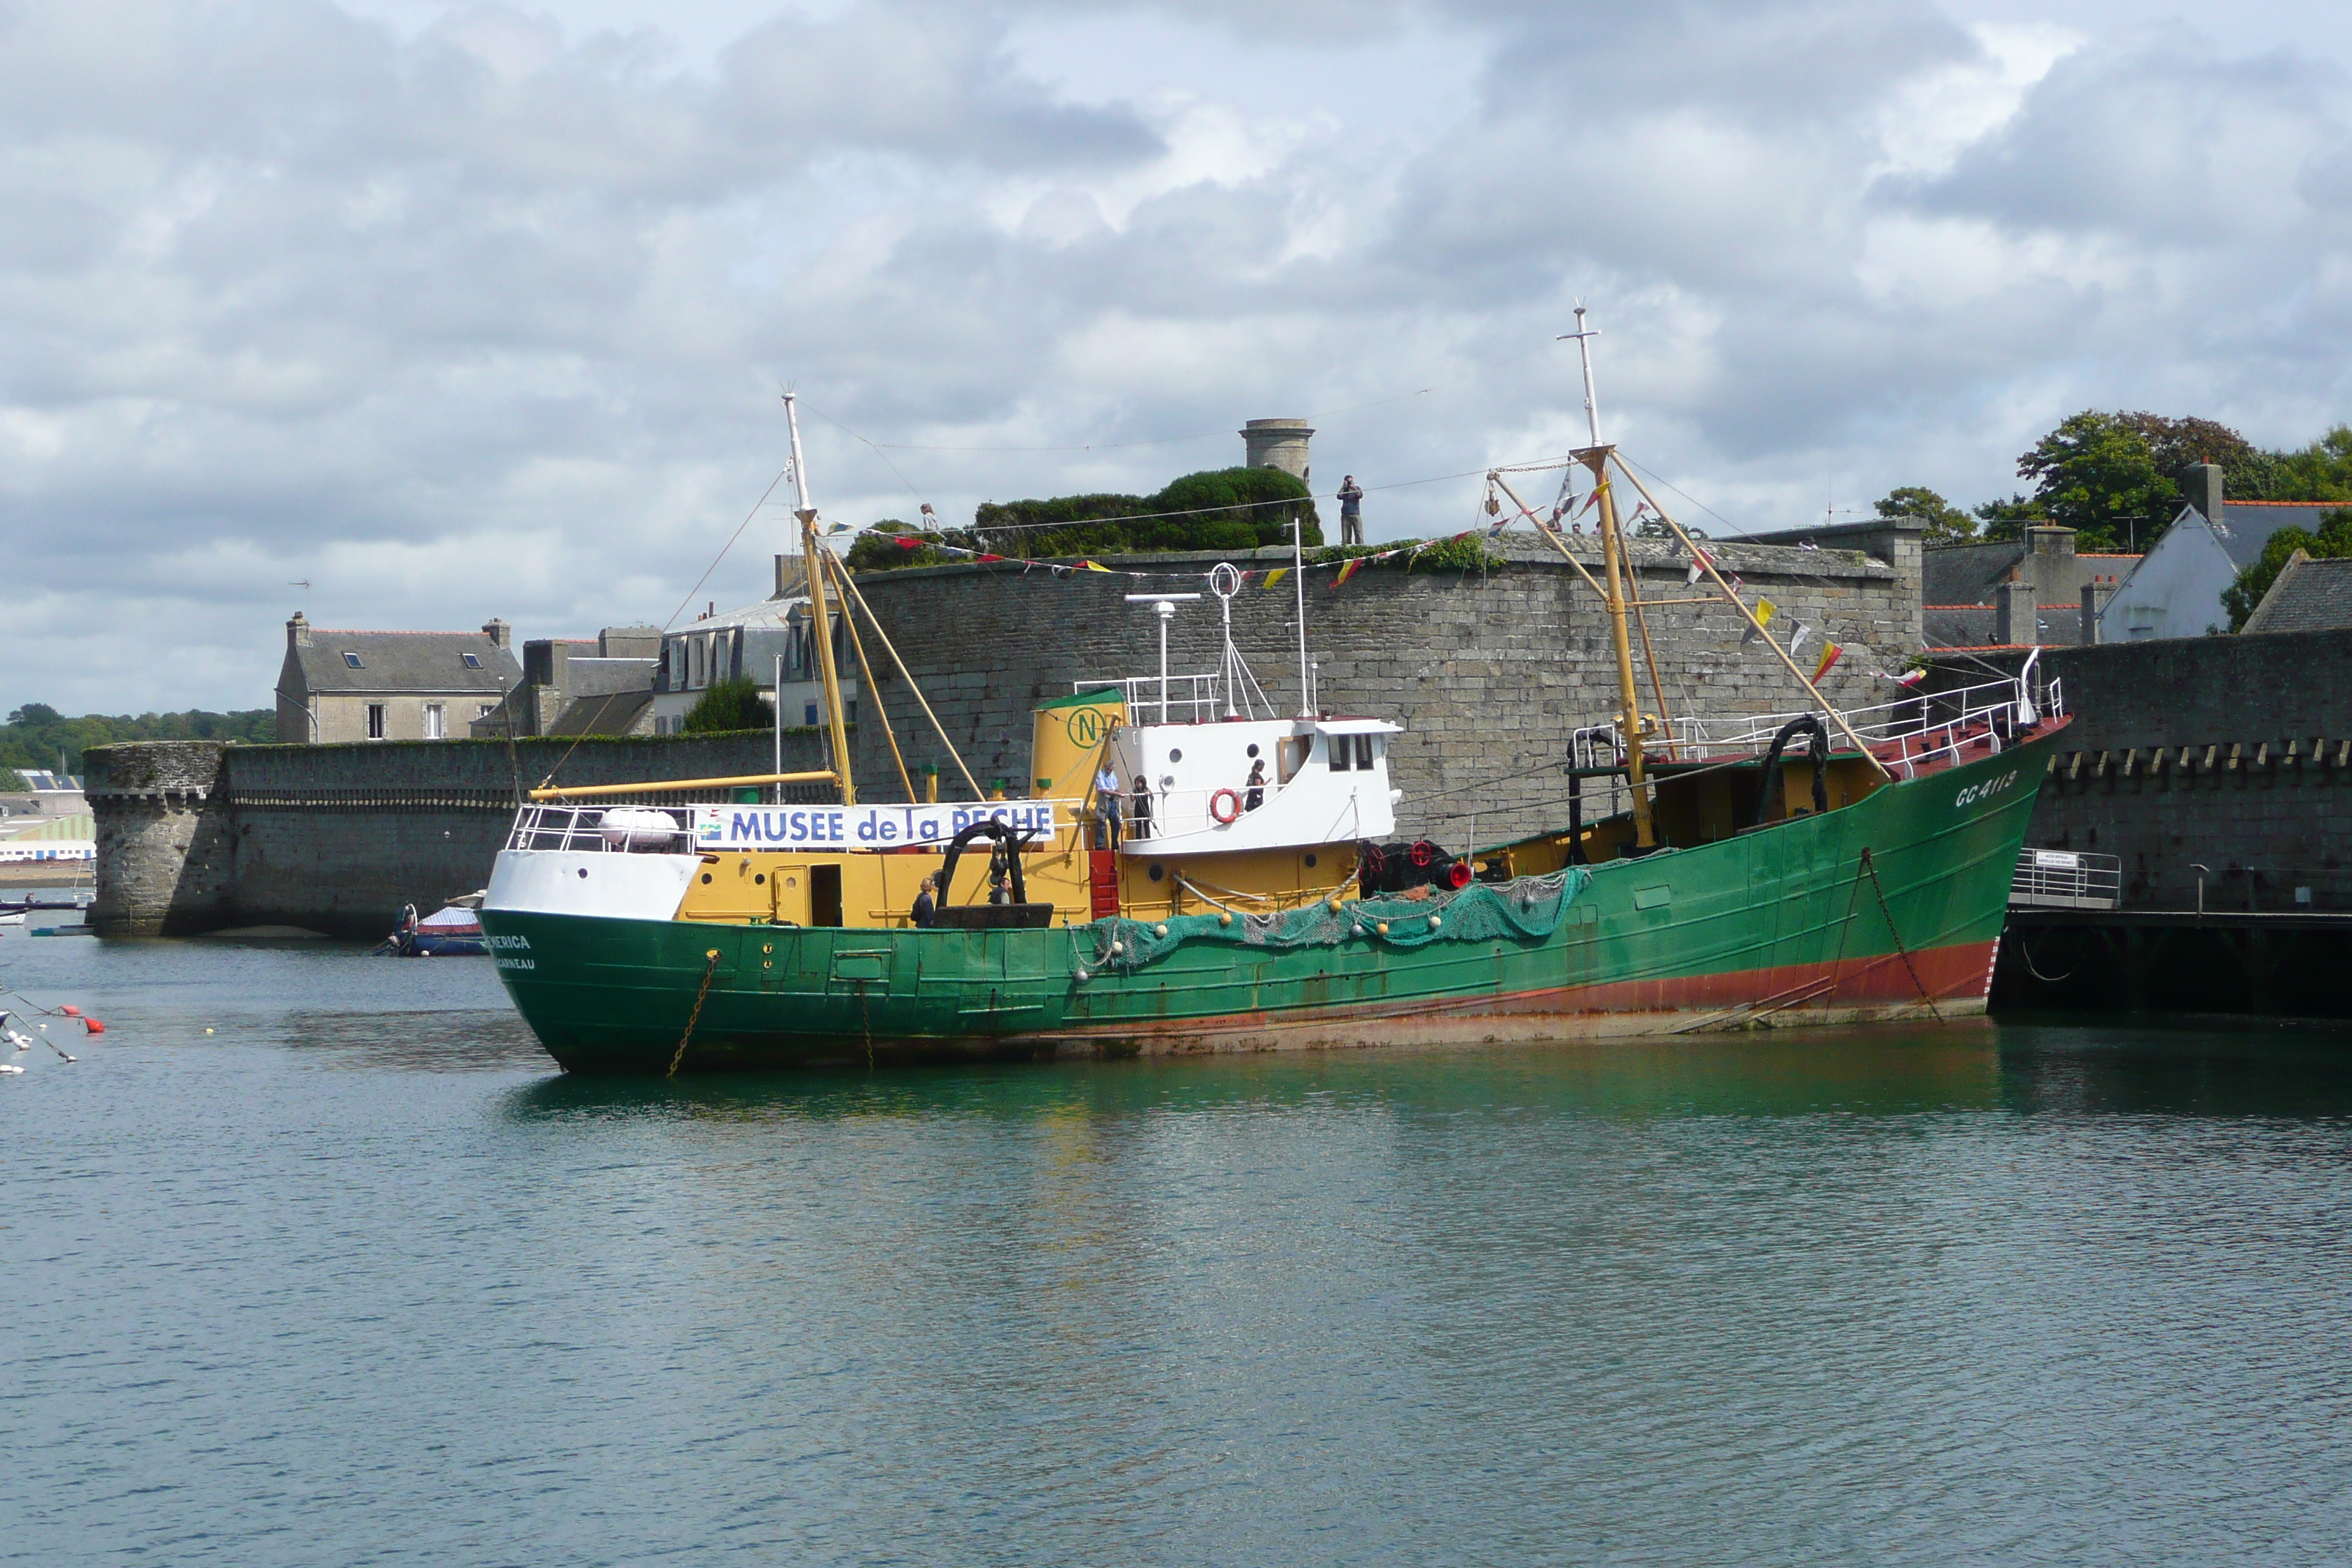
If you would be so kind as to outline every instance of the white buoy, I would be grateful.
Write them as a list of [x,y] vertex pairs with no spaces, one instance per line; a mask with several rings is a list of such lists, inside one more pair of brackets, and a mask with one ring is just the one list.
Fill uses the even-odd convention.
[[0,1063],[0,1074],[22,1075],[26,1071],[23,1067],[13,1063]]
[[1429,928],[1433,931],[1441,927],[1442,921],[1440,917],[1434,914],[1428,918]]
[[1154,933],[1156,937],[1164,938],[1168,935],[1168,928],[1164,922],[1154,926]]
[[1082,968],[1075,972],[1075,980],[1081,984],[1086,983],[1090,978],[1087,971]]
[[1124,951],[1123,945],[1120,942],[1115,941],[1110,944],[1109,951],[1112,955],[1117,956]]

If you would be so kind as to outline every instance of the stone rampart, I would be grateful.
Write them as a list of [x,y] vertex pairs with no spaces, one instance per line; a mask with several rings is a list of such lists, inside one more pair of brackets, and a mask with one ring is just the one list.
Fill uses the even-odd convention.
[[[89,795],[100,836],[95,925],[113,933],[174,932],[288,923],[344,935],[379,935],[403,903],[426,908],[484,885],[520,792],[559,768],[562,784],[764,773],[773,762],[768,736],[590,738],[469,741],[237,747],[194,743],[123,744],[90,752]],[[1489,841],[1565,819],[1563,766],[1573,729],[1608,723],[1618,703],[1608,621],[1596,593],[1550,548],[1521,537],[1491,569],[1464,573],[1366,566],[1336,593],[1329,570],[1306,576],[1307,641],[1322,711],[1390,717],[1405,727],[1393,760],[1405,832]],[[1032,708],[1084,682],[1158,672],[1158,617],[1123,595],[1150,587],[1202,593],[1215,554],[1122,560],[1152,579],[991,564],[920,569],[860,577],[861,588],[983,790],[1000,778],[1016,797],[1041,788],[1028,773]],[[1778,637],[1802,623],[1853,650],[1827,683],[1832,700],[1862,705],[1887,695],[1874,671],[1897,666],[1918,643],[1921,602],[1916,524],[1838,532],[1835,550],[1723,542],[1711,547],[1721,566],[1779,605]],[[1687,560],[1673,542],[1639,540],[1633,548],[1643,593],[1658,604],[1645,613],[1670,712],[1719,719],[1804,708],[1803,691],[1732,610],[1684,584]],[[1234,601],[1234,635],[1277,712],[1299,708],[1295,592],[1287,581],[1270,591],[1254,583]],[[870,647],[879,698],[911,769],[935,763],[949,798],[965,794],[942,746],[879,647]],[[1219,667],[1218,605],[1209,597],[1183,605],[1171,632],[1170,669],[1206,673]],[[880,725],[856,730],[853,759],[864,798],[897,798],[901,791]],[[787,731],[786,769],[827,765],[820,735]],[[1590,537],[1570,541],[1587,572],[1601,570]],[[1287,560],[1268,551],[1235,563],[1263,572]],[[1641,702],[1657,709],[1644,664]]]
[[2196,902],[2197,863],[2208,867],[2207,905],[2241,910],[2352,910],[2352,630],[2152,640],[2044,651],[2043,663],[2060,680],[2074,721],[2037,808],[2030,842],[2042,847],[2090,850],[2119,857],[2127,908],[2189,909]]
[[[98,836],[97,889],[89,921],[106,934],[180,934],[240,926],[286,924],[345,936],[382,935],[404,903],[429,912],[450,896],[482,888],[514,816],[518,793],[555,773],[559,785],[742,775],[772,772],[772,739],[763,733],[705,737],[540,739],[506,742],[466,741],[231,747],[210,742],[139,742],[91,749],[86,783]],[[786,770],[824,767],[822,740],[806,730],[785,732]]]
[[[1336,592],[1329,570],[1306,575],[1307,641],[1322,711],[1392,718],[1406,728],[1391,754],[1403,831],[1488,841],[1564,819],[1562,767],[1573,729],[1609,722],[1618,704],[1608,617],[1596,593],[1549,547],[1520,536],[1494,569],[1468,572],[1366,567]],[[1014,795],[1038,787],[1025,776],[1033,707],[1084,680],[1158,674],[1160,626],[1151,605],[1125,603],[1126,595],[1155,589],[1203,592],[1201,601],[1181,605],[1170,636],[1170,670],[1181,675],[1218,668],[1220,614],[1201,576],[1221,557],[1203,554],[1108,562],[1158,574],[1149,581],[1077,571],[1065,576],[1008,563],[924,568],[859,577],[859,585],[982,786],[1004,778]],[[1895,694],[1873,671],[1898,668],[1920,644],[1917,526],[1905,521],[1839,542],[1874,544],[1878,550],[1710,544],[1720,566],[1779,606],[1772,630],[1784,641],[1801,622],[1851,647],[1825,686],[1831,700],[1861,706]],[[1675,714],[1722,719],[1807,707],[1804,690],[1760,642],[1743,642],[1744,621],[1718,599],[1647,610],[1659,677]],[[1270,591],[1253,581],[1234,602],[1234,636],[1278,713],[1299,708],[1295,594],[1287,579]],[[929,761],[955,776],[937,736],[896,674],[877,667],[876,689],[911,763]],[[1688,558],[1674,542],[1635,541],[1643,592],[1654,601],[1700,598],[1708,589],[1685,585]],[[866,725],[854,753],[860,778],[877,782],[891,769],[878,725]],[[1286,552],[1230,557],[1250,570],[1286,564]],[[1596,541],[1570,540],[1595,577],[1601,572]],[[1639,688],[1644,711],[1657,707],[1645,665]],[[1822,645],[1803,649],[1808,674]]]

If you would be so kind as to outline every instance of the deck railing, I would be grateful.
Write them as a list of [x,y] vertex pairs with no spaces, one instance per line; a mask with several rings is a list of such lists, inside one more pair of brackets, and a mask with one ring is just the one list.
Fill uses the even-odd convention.
[[[1919,763],[1947,748],[1954,749],[1986,731],[2014,732],[2029,710],[2037,718],[2062,715],[2065,710],[2062,683],[2054,679],[2041,686],[2038,697],[2030,696],[2026,681],[2000,679],[1937,692],[1909,695],[1866,708],[1843,710],[1843,719],[1869,744],[1918,738],[1917,747],[1906,749],[1910,760]],[[1702,761],[1761,752],[1782,727],[1806,710],[1791,710],[1712,721],[1682,717],[1674,723],[1674,742],[1683,759]],[[1624,747],[1614,725],[1604,725],[1574,733],[1588,747],[1593,736],[1622,763]],[[1844,744],[1843,736],[1832,732],[1832,748]],[[1791,749],[1801,756],[1809,742],[1800,742]]]
[[2120,902],[2120,860],[2117,857],[2089,852],[2027,848],[2022,852],[2013,876],[2009,903],[2011,908],[2114,909]]
[[1221,718],[1220,679],[1215,673],[1135,677],[1073,681],[1073,692],[1098,691],[1114,686],[1122,691],[1131,723],[1207,722]]
[[[608,839],[604,831],[604,817],[608,811],[625,809],[637,815],[638,824],[645,824],[645,814],[660,812],[677,825],[676,836],[667,847],[672,852],[684,852],[693,845],[693,808],[689,806],[649,806],[632,803],[625,807],[616,805],[531,805],[520,809],[506,847],[510,849],[562,850],[580,852],[620,852],[625,846]],[[641,826],[635,836],[640,848],[645,847],[646,837]]]

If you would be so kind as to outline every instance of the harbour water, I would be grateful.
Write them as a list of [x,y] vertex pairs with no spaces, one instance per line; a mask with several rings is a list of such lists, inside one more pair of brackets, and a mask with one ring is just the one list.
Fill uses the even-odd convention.
[[77,1001],[110,1025],[0,1082],[0,1277],[6,1279],[0,1562],[33,1563],[2319,1563],[2351,1554],[2352,1037],[2340,1031],[1979,1026],[1462,1053],[1384,1053],[642,1083],[562,1079],[511,1017],[486,962],[371,960],[344,946],[50,940],[4,931],[0,975],[42,1002]]

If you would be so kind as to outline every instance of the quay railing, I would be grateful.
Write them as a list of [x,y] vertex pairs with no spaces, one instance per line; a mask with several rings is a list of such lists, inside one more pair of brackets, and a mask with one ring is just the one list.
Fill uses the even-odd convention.
[[2022,851],[2013,876],[2009,901],[2011,908],[2115,909],[2120,901],[2121,872],[2119,857],[2088,852],[2028,848]]

